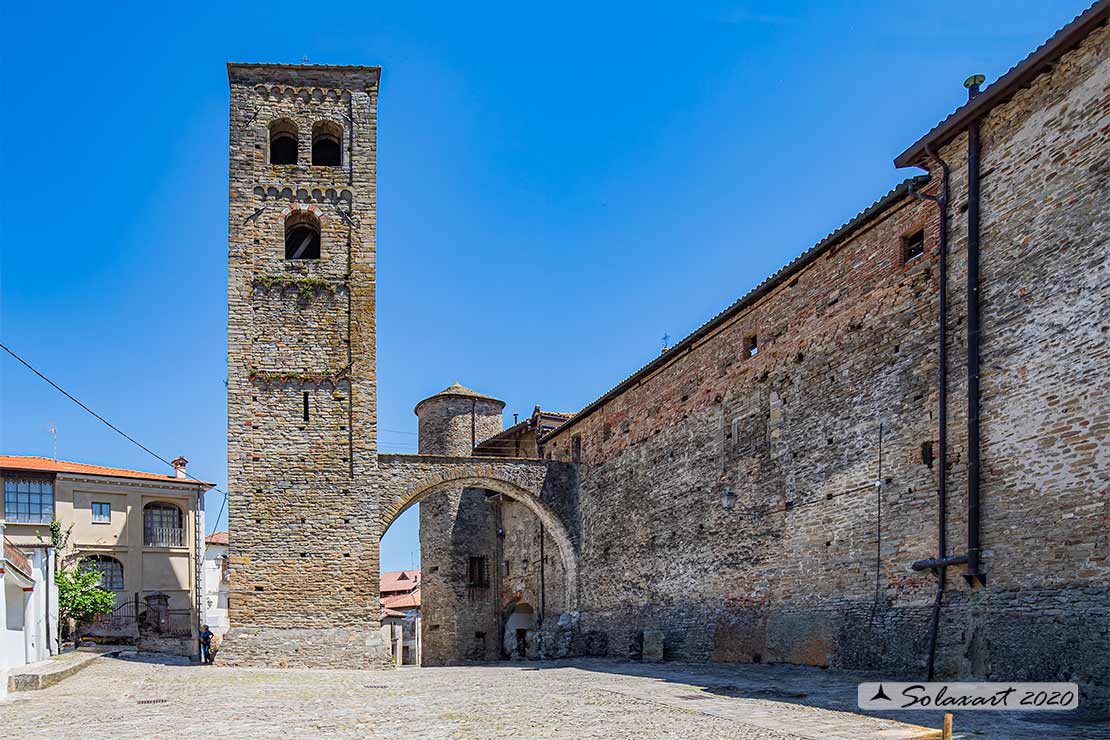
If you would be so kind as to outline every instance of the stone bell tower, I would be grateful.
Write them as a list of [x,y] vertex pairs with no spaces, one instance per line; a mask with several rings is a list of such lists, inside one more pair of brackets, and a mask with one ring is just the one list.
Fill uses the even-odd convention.
[[375,349],[376,113],[380,68],[229,63],[230,101],[228,301],[228,459],[231,589],[229,612],[232,628],[220,657],[223,663],[327,667],[368,667],[386,661],[386,650],[377,632],[379,505],[371,490],[377,467]]

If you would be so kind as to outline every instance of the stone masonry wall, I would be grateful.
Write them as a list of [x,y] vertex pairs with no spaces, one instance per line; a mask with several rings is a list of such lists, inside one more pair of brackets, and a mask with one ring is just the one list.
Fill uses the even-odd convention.
[[[663,629],[668,659],[770,661],[876,668],[922,676],[934,578],[908,570],[910,562],[937,554],[937,207],[906,197],[697,344],[594,412],[557,432],[544,451],[553,459],[572,462],[575,437],[581,437],[579,475],[581,650],[623,657],[636,655],[641,629]],[[1107,31],[1104,27],[983,122],[982,317],[983,544],[988,586],[972,589],[952,567],[941,627],[939,669],[944,676],[1079,681],[1086,705],[1104,703],[1108,583],[1105,437],[1108,415],[1107,328],[1108,102]],[[966,139],[962,136],[942,151],[953,169],[950,214],[948,532],[950,555],[966,549]],[[903,265],[904,236],[924,226],[926,255]],[[720,504],[726,486],[739,495],[734,509]],[[752,336],[759,353],[747,356]]]
[[[526,657],[554,654],[554,646],[537,639],[544,626],[553,627],[565,609],[565,576],[557,545],[534,514],[525,505],[504,498],[500,504],[500,527],[503,532],[499,565],[500,608],[503,619],[522,605],[531,610],[534,617]],[[504,647],[507,639],[512,643],[512,635],[502,634],[500,638]]]
[[[351,667],[377,665],[388,658],[375,625],[377,619],[379,504],[367,491],[376,471],[375,331],[374,326],[376,114],[378,69],[267,65],[230,65],[229,294],[229,506],[231,585],[229,614],[232,628],[220,656],[225,663]],[[322,227],[320,260],[285,260],[284,221],[298,210],[316,215]],[[311,131],[321,121],[343,129],[342,165],[334,167],[310,165]],[[270,123],[283,119],[296,123],[300,152],[296,165],[269,164]]]
[[[384,503],[384,526],[415,501],[421,502],[422,616],[424,665],[439,665],[499,659],[503,611],[500,565],[505,556],[498,529],[502,529],[502,511],[508,502],[525,509],[533,520],[545,523],[545,555],[554,562],[545,575],[547,597],[557,600],[549,607],[561,613],[571,603],[568,594],[574,593],[577,556],[573,529],[562,524],[574,518],[568,515],[568,502],[574,501],[563,465],[535,460],[484,458],[457,458],[427,455],[380,455],[376,496]],[[467,573],[469,557],[486,557],[489,580],[485,585],[470,584]],[[432,598],[427,597],[428,583],[434,583]]]
[[[981,123],[981,478],[983,563],[989,587],[969,591],[961,581],[942,622],[940,665],[952,675],[1080,682],[1086,692],[1084,707],[1110,704],[1105,666],[1095,656],[1110,653],[1110,566],[1107,561],[1110,508],[1105,494],[1110,473],[1105,446],[1110,405],[1110,354],[1105,343],[1110,320],[1106,263],[1110,201],[1106,197],[1110,176],[1110,31],[1104,26],[1010,101],[994,109]],[[966,545],[965,457],[966,375],[964,332],[958,332],[959,343],[950,346],[955,394],[952,424],[956,432],[949,486],[953,492],[949,542],[954,552]],[[956,316],[965,316],[967,138],[963,135],[940,152],[953,169],[953,240]]]
[[[497,606],[493,588],[467,585],[467,570],[470,557],[484,557],[488,567],[497,561],[496,512],[486,501],[485,491],[477,488],[458,488],[444,491],[420,501],[420,540],[422,573],[422,660],[424,665],[445,665],[496,658]],[[444,393],[424,400],[417,407],[420,454],[470,456],[475,442],[502,431],[504,402],[495,399],[458,396]]]

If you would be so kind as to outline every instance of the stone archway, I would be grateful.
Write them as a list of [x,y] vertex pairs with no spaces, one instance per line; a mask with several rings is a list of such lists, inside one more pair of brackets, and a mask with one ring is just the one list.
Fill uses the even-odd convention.
[[421,500],[442,492],[470,488],[483,489],[497,493],[522,504],[536,516],[557,546],[565,582],[565,600],[563,612],[577,611],[578,597],[578,559],[577,548],[568,528],[551,505],[544,500],[542,493],[549,466],[542,460],[521,460],[491,461],[478,458],[454,458],[420,455],[379,455],[380,485],[387,488],[381,490],[379,500],[382,504],[379,538],[400,514]]

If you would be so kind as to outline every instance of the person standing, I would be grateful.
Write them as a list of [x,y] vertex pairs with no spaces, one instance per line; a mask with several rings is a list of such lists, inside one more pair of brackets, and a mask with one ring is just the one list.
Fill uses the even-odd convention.
[[213,657],[211,651],[211,645],[214,635],[207,624],[202,624],[199,635],[201,650],[202,662],[205,664],[213,664]]

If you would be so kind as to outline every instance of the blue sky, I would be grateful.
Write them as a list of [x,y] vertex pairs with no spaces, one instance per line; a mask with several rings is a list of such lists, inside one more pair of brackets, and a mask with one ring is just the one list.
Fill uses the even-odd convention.
[[[995,79],[1087,6],[1083,1],[780,3],[769,2],[496,4],[374,3],[326,5],[286,3],[4,3],[0,64],[5,108],[0,163],[6,184],[0,216],[0,338],[78,397],[165,457],[189,456],[191,473],[226,485],[226,212],[227,60],[383,65],[379,115],[378,314],[380,448],[415,452],[415,402],[456,381],[505,399],[508,413],[580,408],[657,354],[664,332],[676,341],[911,173],[894,170],[891,159],[965,99],[962,81],[973,72]],[[6,356],[0,358],[0,452],[51,455],[50,426],[57,426],[59,458],[160,471],[164,466],[107,429]],[[418,561],[415,509],[393,525],[383,544],[382,568],[397,570]],[[212,521],[223,496],[208,496],[209,530],[227,523]]]

